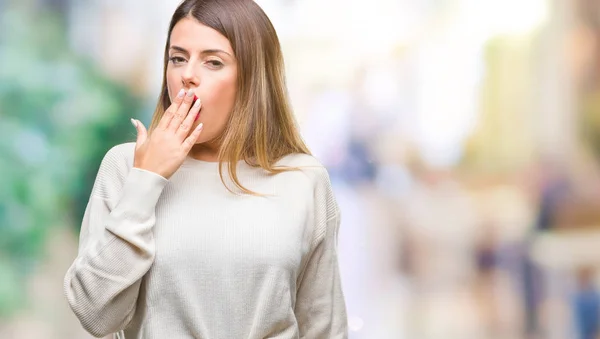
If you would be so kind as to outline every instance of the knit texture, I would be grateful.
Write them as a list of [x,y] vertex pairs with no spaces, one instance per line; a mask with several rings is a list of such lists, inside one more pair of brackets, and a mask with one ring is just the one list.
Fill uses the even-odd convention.
[[[135,143],[114,146],[103,159],[82,222],[78,255],[64,277],[64,291],[69,304],[85,329],[94,336],[101,337],[124,329],[125,338],[164,339],[226,339],[301,338],[316,339],[347,338],[347,318],[337,259],[337,241],[340,217],[327,172],[315,158],[300,154],[289,155],[280,160],[278,165],[300,167],[301,170],[272,175],[241,162],[237,165],[239,177],[244,186],[265,196],[236,195],[227,190],[218,175],[218,164],[187,158],[178,171],[168,180],[157,174],[132,167]],[[233,187],[225,172],[226,184]]]

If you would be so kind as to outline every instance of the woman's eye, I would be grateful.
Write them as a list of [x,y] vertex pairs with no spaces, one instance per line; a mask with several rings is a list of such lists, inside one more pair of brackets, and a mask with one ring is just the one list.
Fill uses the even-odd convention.
[[172,57],[168,59],[170,60],[169,61],[173,63],[175,65],[177,65],[185,62],[185,59],[181,57]]
[[219,68],[223,66],[223,63],[221,61],[215,60],[210,60],[206,62],[213,68]]

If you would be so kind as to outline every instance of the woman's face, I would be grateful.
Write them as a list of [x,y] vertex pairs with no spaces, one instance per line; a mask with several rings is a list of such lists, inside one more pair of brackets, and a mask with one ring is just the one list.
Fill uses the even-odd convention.
[[195,143],[199,144],[209,141],[220,135],[225,128],[235,100],[236,92],[237,68],[236,60],[232,48],[228,39],[215,30],[204,25],[192,18],[184,18],[175,25],[171,33],[169,49],[169,59],[166,74],[166,78],[169,95],[172,103],[180,89],[193,90],[202,103],[199,119],[195,122],[194,127],[201,122],[204,124],[203,131]]

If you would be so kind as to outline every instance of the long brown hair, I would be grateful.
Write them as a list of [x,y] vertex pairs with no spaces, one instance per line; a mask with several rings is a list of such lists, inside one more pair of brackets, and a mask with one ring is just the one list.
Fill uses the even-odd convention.
[[237,163],[241,160],[254,167],[260,167],[272,174],[294,169],[274,165],[281,158],[289,154],[298,153],[311,154],[299,134],[289,101],[285,81],[283,57],[278,37],[272,24],[260,7],[253,0],[184,0],[175,11],[170,23],[164,55],[164,66],[161,93],[153,117],[150,130],[154,129],[171,103],[168,93],[166,78],[171,33],[175,25],[184,18],[192,17],[202,24],[216,30],[229,40],[237,60],[237,92],[235,102],[226,128],[216,141],[220,146],[218,155],[220,176],[224,184],[223,175],[224,162],[228,163],[228,172],[236,187],[245,193],[255,194],[241,184],[237,175]]

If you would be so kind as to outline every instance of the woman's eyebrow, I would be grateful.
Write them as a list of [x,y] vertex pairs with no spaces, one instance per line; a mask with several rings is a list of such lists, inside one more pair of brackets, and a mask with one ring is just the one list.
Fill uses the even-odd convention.
[[185,49],[181,47],[177,46],[170,46],[170,49],[174,49],[175,50],[183,53],[189,55],[189,52]]
[[[231,58],[231,54],[223,50],[219,49],[206,49],[201,52],[201,54],[216,54],[223,53],[230,56]],[[188,55],[190,54],[186,49],[179,46],[174,45],[169,48],[184,53]]]

